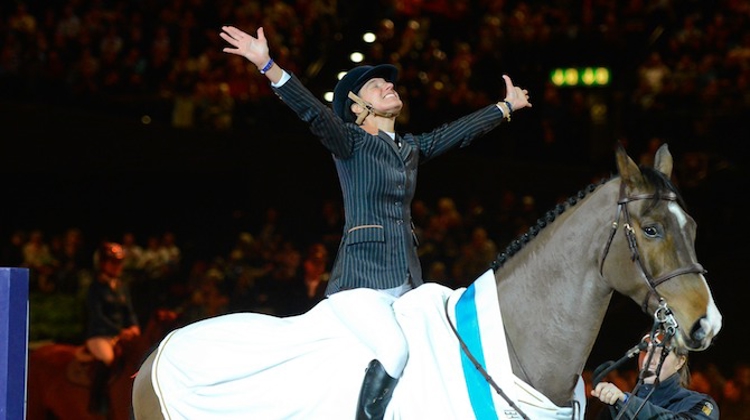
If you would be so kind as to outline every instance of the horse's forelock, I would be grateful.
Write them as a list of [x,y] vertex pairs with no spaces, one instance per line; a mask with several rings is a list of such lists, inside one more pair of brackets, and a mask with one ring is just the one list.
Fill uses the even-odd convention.
[[655,206],[663,197],[664,193],[673,193],[676,197],[676,201],[683,209],[687,209],[687,208],[682,196],[677,188],[671,180],[663,173],[651,167],[645,166],[641,166],[640,168],[643,176],[654,188],[654,196],[652,202],[651,207]]

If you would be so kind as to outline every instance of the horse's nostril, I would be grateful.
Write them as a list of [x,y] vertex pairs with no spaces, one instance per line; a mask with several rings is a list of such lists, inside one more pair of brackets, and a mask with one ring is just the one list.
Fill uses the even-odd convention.
[[708,331],[705,327],[706,322],[706,318],[702,317],[699,321],[695,323],[690,333],[690,338],[693,342],[698,343],[703,343],[707,339],[708,335]]

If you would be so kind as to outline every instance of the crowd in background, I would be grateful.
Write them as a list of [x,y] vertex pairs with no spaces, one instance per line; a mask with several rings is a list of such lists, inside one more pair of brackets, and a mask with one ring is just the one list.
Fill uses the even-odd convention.
[[[694,149],[711,151],[743,135],[741,119],[750,106],[750,32],[750,5],[745,1],[564,1],[538,3],[505,0],[441,1],[385,0],[362,3],[331,0],[269,1],[229,0],[183,0],[159,1],[69,0],[52,3],[13,1],[0,5],[0,95],[6,99],[81,107],[123,114],[147,111],[153,119],[181,128],[240,129],[278,117],[279,113],[267,82],[246,60],[221,53],[224,43],[218,36],[221,25],[231,24],[251,32],[263,25],[279,63],[302,78],[313,91],[321,95],[335,84],[335,74],[352,66],[347,57],[354,51],[363,52],[366,63],[390,62],[401,68],[399,84],[408,88],[407,104],[432,112],[402,112],[400,125],[412,131],[431,125],[435,118],[445,121],[503,97],[501,73],[511,74],[533,94],[541,118],[532,127],[536,141],[528,145],[537,155],[572,150],[571,156],[587,155],[586,140],[603,114],[594,102],[605,101],[614,134],[644,145],[653,135],[678,138]],[[561,89],[548,81],[551,68],[564,67],[603,66],[612,68],[611,97],[599,98],[584,89]],[[367,30],[378,36],[371,44],[361,40]],[[619,115],[628,115],[624,125]]]
[[[684,152],[676,169],[681,188],[697,187],[718,167],[726,167],[747,148],[740,140],[750,137],[745,120],[750,108],[750,2],[741,0],[693,1],[597,0],[538,2],[503,0],[384,0],[368,2],[325,0],[169,0],[68,0],[61,2],[4,2],[0,7],[0,100],[138,115],[145,109],[156,121],[178,128],[241,132],[257,124],[280,121],[279,106],[266,81],[246,60],[221,53],[224,44],[218,36],[220,26],[228,23],[251,32],[262,24],[275,51],[274,59],[299,76],[318,96],[333,88],[335,73],[350,67],[348,52],[361,50],[369,63],[396,63],[408,106],[399,118],[401,126],[413,131],[484,106],[502,97],[501,73],[508,73],[532,92],[536,116],[526,142],[513,153],[533,150],[534,157],[586,157],[590,152],[589,138],[596,135],[599,103],[607,104],[611,135],[646,153],[661,141],[677,141]],[[142,319],[160,304],[180,309],[187,322],[224,313],[251,310],[282,315],[302,313],[319,300],[340,238],[341,216],[338,204],[326,201],[316,228],[301,239],[272,207],[249,229],[236,232],[236,242],[216,251],[214,258],[187,259],[174,233],[166,230],[140,238],[128,231],[115,238],[64,226],[52,233],[25,227],[13,229],[3,246],[0,265],[31,267],[33,294],[78,294],[90,283],[97,242],[106,239],[123,243],[128,254],[125,273]],[[426,279],[455,287],[465,286],[488,267],[501,247],[537,220],[540,197],[505,191],[499,203],[463,202],[445,196],[431,203],[416,199],[413,210]],[[747,419],[750,405],[750,367],[742,361],[734,372],[723,373],[709,366],[693,371],[693,386],[717,399],[724,418]],[[613,76],[607,95],[580,88],[560,88],[549,82],[547,73],[554,67],[609,66]],[[378,36],[374,43],[365,43],[360,37],[368,29]],[[618,380],[633,381],[629,371]]]

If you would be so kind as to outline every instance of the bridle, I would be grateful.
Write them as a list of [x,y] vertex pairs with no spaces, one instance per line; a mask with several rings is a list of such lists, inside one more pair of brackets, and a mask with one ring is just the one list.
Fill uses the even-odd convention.
[[631,254],[631,260],[635,262],[641,271],[647,283],[649,290],[641,306],[643,311],[648,313],[648,304],[653,294],[661,302],[663,299],[656,289],[656,287],[673,278],[681,275],[693,273],[702,274],[708,273],[699,263],[694,263],[687,266],[676,269],[655,279],[643,264],[639,253],[634,229],[632,226],[631,219],[627,204],[634,201],[659,198],[658,199],[675,202],[678,196],[672,192],[657,195],[655,194],[642,194],[630,196],[626,195],[625,188],[625,182],[621,180],[620,189],[620,194],[615,218],[612,224],[609,237],[604,249],[600,265],[600,275],[604,276],[603,271],[605,261],[618,228],[621,216],[624,217],[623,229]]
[[[636,263],[648,285],[649,289],[641,305],[643,311],[648,314],[648,304],[653,294],[658,300],[658,305],[653,315],[654,323],[650,336],[652,340],[660,329],[667,338],[660,345],[663,349],[655,374],[656,376],[655,385],[659,382],[658,377],[665,359],[672,349],[671,345],[679,327],[672,311],[667,304],[665,299],[655,290],[658,286],[671,279],[689,273],[704,274],[708,272],[698,263],[693,263],[676,269],[657,278],[653,277],[642,261],[638,248],[637,241],[627,204],[634,201],[649,199],[658,199],[673,202],[677,201],[677,196],[673,191],[660,194],[641,194],[628,196],[625,191],[625,182],[621,180],[618,204],[615,218],[612,223],[609,237],[604,248],[600,264],[600,275],[604,277],[603,270],[605,261],[618,228],[621,216],[624,220],[623,228],[631,255],[631,260]],[[640,344],[630,351],[619,361],[610,366],[605,370],[610,371],[618,366],[623,362],[646,348]],[[645,367],[649,365],[654,352],[649,352],[647,362],[639,373],[639,380],[633,393],[642,385],[646,372]],[[636,412],[636,417],[651,396],[655,388],[654,386]],[[621,419],[626,410],[622,408],[616,419]],[[634,401],[629,399],[628,404]],[[599,377],[604,377],[602,372]]]

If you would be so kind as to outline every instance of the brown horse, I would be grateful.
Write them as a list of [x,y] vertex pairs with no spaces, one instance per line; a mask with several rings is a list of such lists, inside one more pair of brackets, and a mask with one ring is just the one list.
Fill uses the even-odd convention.
[[[27,420],[44,420],[52,417],[61,420],[99,420],[104,417],[88,413],[90,390],[93,374],[94,359],[82,345],[54,344],[44,345],[31,351],[29,355],[28,366]],[[131,411],[130,395],[132,391],[132,378],[149,349],[176,326],[177,316],[175,312],[159,309],[149,321],[142,335],[128,339],[122,338],[118,341],[117,350],[118,357],[113,368],[113,373],[109,385],[110,411],[107,418],[111,420],[129,420]]]
[[[551,211],[496,258],[490,269],[467,288],[454,290],[430,282],[407,293],[393,303],[394,315],[408,342],[408,361],[385,413],[386,419],[525,418],[583,418],[586,400],[581,375],[601,327],[612,296],[617,292],[632,299],[656,322],[675,331],[678,345],[695,352],[707,349],[723,324],[694,247],[696,223],[685,211],[675,186],[670,182],[673,158],[664,144],[656,154],[654,167],[638,167],[621,147],[615,155],[619,176],[586,188]],[[351,299],[353,308],[380,294],[374,290],[358,289],[336,293],[300,317],[280,318],[248,313],[227,315],[194,323],[170,333],[146,360],[134,384],[133,406],[136,419],[187,418],[353,418],[365,366],[377,355],[341,323],[330,302]]]

